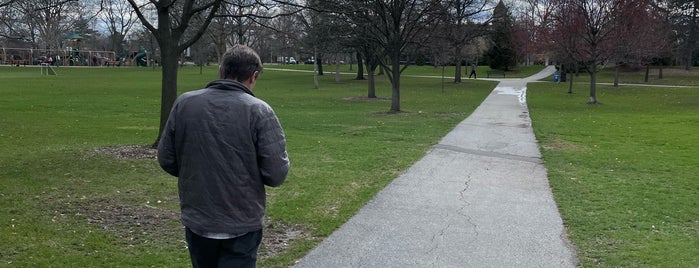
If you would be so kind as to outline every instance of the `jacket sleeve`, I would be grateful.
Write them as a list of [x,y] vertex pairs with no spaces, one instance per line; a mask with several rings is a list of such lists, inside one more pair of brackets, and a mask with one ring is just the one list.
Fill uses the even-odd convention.
[[290,164],[286,149],[286,142],[284,132],[278,119],[271,108],[268,106],[263,108],[264,115],[258,123],[256,129],[256,143],[258,163],[260,174],[264,184],[273,187],[281,185],[285,180],[287,176]]
[[162,169],[171,175],[177,177],[179,174],[179,168],[178,164],[176,151],[175,146],[175,126],[176,116],[175,110],[178,108],[175,104],[171,112],[158,144],[158,156],[157,154],[158,161]]

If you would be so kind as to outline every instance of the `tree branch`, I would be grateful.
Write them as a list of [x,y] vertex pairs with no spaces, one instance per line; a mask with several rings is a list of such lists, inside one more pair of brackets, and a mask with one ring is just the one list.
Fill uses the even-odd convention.
[[[157,28],[156,28],[146,19],[141,10],[142,6],[138,6],[134,1],[135,0],[128,0],[128,2],[132,7],[142,24],[154,35],[157,40],[160,40],[160,35],[158,32]],[[157,7],[157,3],[153,0],[149,1]],[[147,5],[148,4],[144,4],[143,6]]]

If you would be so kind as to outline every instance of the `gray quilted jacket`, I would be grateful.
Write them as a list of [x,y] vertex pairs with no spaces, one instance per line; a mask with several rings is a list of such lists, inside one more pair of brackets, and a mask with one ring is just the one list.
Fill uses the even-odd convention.
[[290,165],[287,154],[285,137],[279,121],[271,107],[263,101],[257,98],[243,84],[229,80],[215,80],[207,85],[205,89],[185,93],[176,100],[158,146],[158,160],[162,168],[170,174],[177,177],[183,224],[192,229],[206,232],[239,234],[262,229],[266,202],[265,185],[274,187],[284,183]]

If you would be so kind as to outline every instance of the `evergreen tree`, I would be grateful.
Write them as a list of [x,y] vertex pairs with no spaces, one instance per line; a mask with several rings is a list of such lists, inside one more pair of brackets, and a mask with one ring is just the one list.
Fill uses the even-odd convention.
[[515,65],[515,51],[513,47],[513,33],[514,25],[508,9],[501,0],[494,9],[493,13],[491,39],[492,46],[487,53],[491,69],[508,70]]

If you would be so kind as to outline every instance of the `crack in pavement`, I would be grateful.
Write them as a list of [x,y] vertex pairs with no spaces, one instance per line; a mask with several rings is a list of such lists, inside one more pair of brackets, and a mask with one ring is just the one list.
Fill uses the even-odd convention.
[[[470,189],[472,178],[470,174],[468,174],[463,184],[463,188],[458,192],[458,200],[464,204],[456,211],[456,214],[464,218],[466,223],[471,226],[475,237],[479,236],[477,224],[474,223],[470,215],[464,212],[466,208],[472,204],[466,200],[465,193]],[[426,253],[429,256],[433,252],[439,248],[440,244],[437,240],[443,237],[452,226],[449,222],[445,227],[441,229],[433,235],[431,240],[432,246]],[[433,265],[439,262],[439,255],[434,256]],[[454,216],[448,213],[445,217],[446,219],[450,219],[454,217]]]
[[463,202],[464,204],[458,211],[457,213],[465,218],[466,218],[466,222],[473,227],[474,233],[476,237],[479,235],[478,230],[478,226],[472,220],[471,216],[467,214],[464,212],[465,208],[471,205],[471,203],[467,201],[464,195],[466,191],[470,190],[470,186],[471,180],[472,180],[471,175],[467,175],[467,179],[464,183],[464,187],[459,193],[459,201]]

